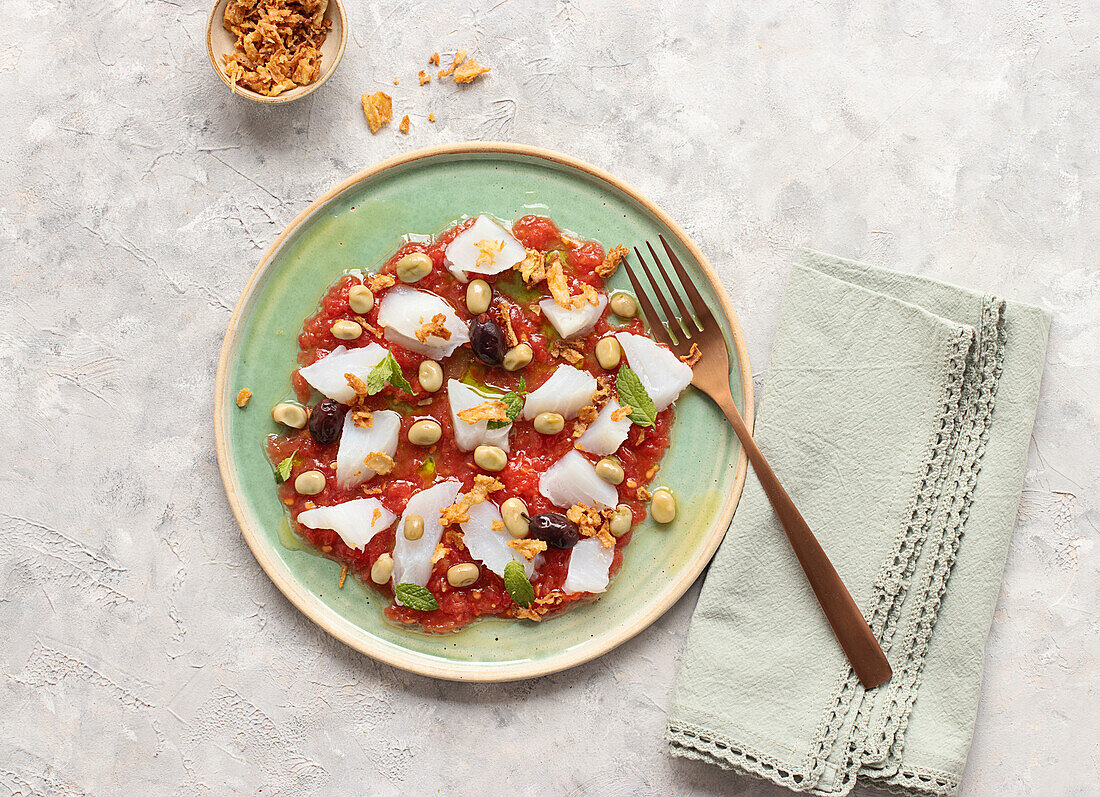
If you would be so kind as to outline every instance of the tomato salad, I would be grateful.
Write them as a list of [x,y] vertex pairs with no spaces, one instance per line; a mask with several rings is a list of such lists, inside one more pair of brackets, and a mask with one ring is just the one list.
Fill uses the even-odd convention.
[[665,487],[651,495],[648,488],[669,445],[675,399],[691,380],[691,367],[648,337],[629,293],[607,296],[605,285],[627,250],[572,236],[546,217],[525,216],[508,225],[485,215],[458,221],[431,239],[411,237],[373,274],[350,270],[332,285],[299,334],[299,367],[292,376],[293,397],[272,409],[285,431],[267,437],[266,446],[294,532],[320,552],[353,574],[388,598],[387,619],[433,632],[455,631],[484,616],[540,620],[607,589],[651,500],[659,520],[672,520],[676,503]]

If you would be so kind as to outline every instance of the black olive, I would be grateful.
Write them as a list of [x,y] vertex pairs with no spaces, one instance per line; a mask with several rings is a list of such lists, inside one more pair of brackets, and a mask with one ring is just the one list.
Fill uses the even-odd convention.
[[529,532],[533,537],[543,540],[551,547],[564,550],[569,549],[576,545],[581,536],[578,527],[564,515],[554,512],[543,512],[531,516],[529,522]]
[[482,313],[475,318],[470,326],[470,341],[471,349],[477,359],[489,366],[498,366],[502,364],[506,349],[504,333],[496,322],[486,313]]
[[309,418],[308,427],[311,436],[316,443],[326,445],[336,442],[341,434],[344,417],[346,410],[343,406],[334,400],[326,399],[312,408]]

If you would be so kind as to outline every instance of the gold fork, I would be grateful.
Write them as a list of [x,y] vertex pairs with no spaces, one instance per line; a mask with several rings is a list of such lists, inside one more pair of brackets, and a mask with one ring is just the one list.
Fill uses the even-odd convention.
[[[790,543],[827,618],[851,665],[866,689],[874,688],[889,679],[892,673],[889,663],[870,627],[816,538],[784,489],[754,440],[734,402],[728,378],[729,364],[727,348],[721,331],[713,315],[676,255],[662,234],[660,240],[684,290],[678,290],[651,243],[645,243],[667,290],[662,290],[638,247],[633,249],[664,312],[665,325],[628,262],[624,266],[654,337],[669,347],[680,358],[690,358],[695,351],[699,356],[693,370],[692,384],[705,393],[719,406],[733,427],[786,533]],[[670,295],[680,314],[675,314],[666,297]],[[685,292],[690,303],[690,309],[682,297]]]

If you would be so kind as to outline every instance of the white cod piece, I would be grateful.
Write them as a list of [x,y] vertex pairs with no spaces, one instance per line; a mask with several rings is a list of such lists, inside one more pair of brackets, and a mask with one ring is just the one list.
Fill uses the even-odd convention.
[[372,369],[386,357],[387,349],[372,341],[368,346],[349,350],[341,344],[326,356],[309,366],[300,369],[299,373],[310,385],[328,398],[347,404],[357,394],[347,383],[345,374],[350,373],[365,381]]
[[618,421],[612,420],[611,414],[622,407],[615,398],[611,398],[600,411],[596,419],[575,443],[575,447],[583,451],[602,456],[610,455],[616,451],[627,438],[631,424],[629,417],[625,417]]
[[490,399],[457,380],[451,378],[447,383],[448,399],[456,446],[463,451],[470,451],[482,444],[497,446],[507,452],[509,448],[509,434],[512,424],[491,430],[487,429],[488,421],[483,420],[471,425],[457,416],[459,412],[478,405]]
[[616,488],[598,476],[593,465],[581,454],[575,450],[571,450],[541,475],[539,483],[539,492],[557,506],[566,509],[578,503],[606,508],[614,508],[618,501],[618,492]]
[[381,410],[373,413],[373,422],[371,428],[362,428],[353,424],[351,411],[345,415],[337,454],[337,464],[336,475],[338,485],[344,489],[352,488],[376,475],[375,471],[367,466],[364,461],[372,453],[383,453],[392,457],[396,450],[399,438],[401,419],[399,413],[389,410]]
[[[436,484],[411,496],[397,525],[396,540],[393,552],[394,566],[392,578],[393,584],[410,583],[426,586],[433,568],[431,558],[442,536],[443,528],[439,522],[441,511],[454,503],[462,484],[458,480],[450,479]],[[412,514],[420,515],[424,522],[424,533],[418,540],[408,540],[403,534],[405,519]]]
[[[386,339],[413,351],[435,359],[441,359],[450,355],[460,346],[469,341],[469,332],[465,323],[461,321],[450,304],[443,298],[429,291],[398,285],[388,290],[381,299],[378,315],[378,324],[385,328]],[[416,333],[437,314],[444,314],[444,326],[452,334],[446,339],[432,334],[423,343],[416,338]]]
[[591,592],[596,593],[605,591],[609,582],[609,570],[613,560],[614,548],[606,548],[599,539],[593,537],[583,539],[572,548],[566,577],[562,589],[567,593]]
[[[504,272],[526,258],[526,249],[511,233],[487,216],[481,215],[470,227],[458,235],[445,249],[445,263],[457,279],[464,282],[468,279],[468,273],[491,275]],[[498,251],[494,248],[489,248],[488,253],[492,258],[490,262],[477,265],[479,257],[483,256],[483,250],[476,245],[485,242],[503,247]]]
[[349,547],[362,550],[377,533],[387,528],[393,523],[395,516],[375,497],[351,500],[337,505],[318,507],[301,512],[297,517],[297,523],[312,529],[333,529]]
[[568,338],[588,333],[593,328],[601,316],[608,301],[604,294],[598,293],[598,305],[593,305],[586,302],[584,306],[578,309],[566,309],[557,304],[552,298],[541,300],[539,305],[543,313],[558,333],[564,338]]
[[590,374],[568,365],[563,364],[558,366],[551,376],[538,388],[526,396],[523,412],[524,419],[531,420],[541,412],[557,412],[567,419],[574,418],[582,408],[592,403],[592,397],[597,387],[597,379]]
[[647,337],[619,331],[615,335],[623,349],[630,367],[638,376],[658,411],[667,408],[691,382],[693,374],[691,367],[680,360],[669,350]]
[[469,511],[470,520],[461,524],[464,542],[471,556],[497,575],[503,577],[505,567],[511,561],[517,561],[523,566],[526,576],[530,579],[534,572],[534,563],[508,545],[508,541],[514,539],[507,530],[495,531],[491,528],[494,521],[502,521],[499,509],[493,502],[487,500],[471,507]]

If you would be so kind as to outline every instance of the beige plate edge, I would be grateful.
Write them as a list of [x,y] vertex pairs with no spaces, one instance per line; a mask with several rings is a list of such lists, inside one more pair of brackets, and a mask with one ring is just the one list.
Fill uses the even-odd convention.
[[361,639],[355,626],[337,617],[337,622],[313,612],[309,594],[295,581],[285,578],[246,521],[230,465],[221,410],[226,399],[226,378],[231,351],[242,309],[274,254],[294,230],[328,200],[361,181],[393,167],[437,155],[495,153],[519,155],[540,158],[583,171],[627,194],[665,224],[699,263],[718,297],[729,324],[741,367],[745,422],[751,430],[754,424],[753,386],[745,340],[734,308],[711,264],[692,240],[665,212],[631,185],[598,168],[567,155],[532,146],[500,142],[469,142],[428,147],[391,157],[348,178],[309,204],[273,242],[249,279],[233,311],[221,349],[215,384],[214,409],[215,442],[219,470],[230,506],[250,550],[273,583],[304,614],[325,631],[353,649],[398,668],[437,679],[473,682],[502,682],[538,677],[577,666],[600,656],[631,639],[663,615],[684,594],[713,557],[731,521],[745,483],[748,461],[742,447],[733,485],[718,522],[712,530],[702,555],[673,582],[660,600],[632,626],[620,628],[591,647],[585,644],[552,658],[525,664],[509,664],[506,670],[472,670],[457,664],[437,664],[424,661],[422,655]]

